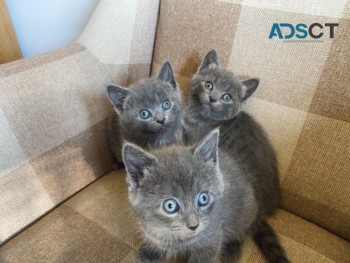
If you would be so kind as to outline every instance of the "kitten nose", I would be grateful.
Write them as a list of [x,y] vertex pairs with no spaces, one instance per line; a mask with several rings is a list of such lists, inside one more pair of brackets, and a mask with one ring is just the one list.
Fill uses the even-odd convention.
[[157,118],[157,123],[162,124],[164,124],[165,120],[165,117],[161,117],[163,118]]
[[165,116],[161,113],[157,113],[155,117],[156,122],[163,125],[165,121]]
[[188,226],[189,229],[193,231],[196,230],[199,225],[199,224],[192,226]]
[[194,213],[190,213],[186,219],[186,224],[187,228],[193,231],[196,230],[199,225],[199,221],[198,216]]
[[216,102],[218,100],[211,98],[213,97],[209,96],[210,103]]

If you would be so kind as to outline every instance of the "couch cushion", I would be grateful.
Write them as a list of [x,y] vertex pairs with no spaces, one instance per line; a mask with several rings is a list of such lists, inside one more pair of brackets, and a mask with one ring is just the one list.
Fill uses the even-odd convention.
[[[127,197],[128,193],[124,171],[118,171],[109,174],[101,178],[68,200],[32,226],[4,245],[0,249],[1,262],[37,262],[136,262],[135,257],[142,238],[138,225]],[[292,262],[346,262],[350,256],[350,243],[313,224],[306,221],[283,210],[279,210],[270,221],[277,232]],[[251,239],[247,239],[242,257],[242,262],[263,262],[262,256]]]
[[[349,12],[350,8],[350,1],[339,1],[326,4],[285,3],[282,5],[277,2],[264,3],[260,1],[207,1],[181,0],[177,1],[163,0],[161,4],[152,71],[157,72],[164,58],[169,58],[173,64],[177,79],[183,88],[183,94],[188,94],[188,82],[206,53],[212,48],[217,48],[221,65],[233,71],[242,78],[259,77],[261,82],[247,109],[265,128],[277,152],[281,174],[283,201],[283,208],[326,228],[350,241],[350,182],[349,178],[350,162],[350,59],[350,39],[347,32],[350,28]],[[319,43],[288,43],[275,39],[270,41],[269,34],[273,23],[284,22],[295,24],[303,22],[307,24],[318,22],[322,24],[331,22],[340,24],[333,39],[325,35]]]

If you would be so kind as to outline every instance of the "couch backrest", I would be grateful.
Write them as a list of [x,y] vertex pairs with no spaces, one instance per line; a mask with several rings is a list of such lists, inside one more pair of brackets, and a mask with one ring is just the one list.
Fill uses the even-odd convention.
[[112,155],[107,144],[105,133],[106,121],[113,109],[106,96],[106,86],[113,81],[119,84],[124,85],[149,75],[158,10],[158,0],[145,2],[141,0],[129,1],[104,0],[100,2],[87,27],[78,41],[68,47],[49,53],[0,66],[0,244],[2,243],[76,192],[106,173],[112,170]]
[[[163,0],[161,4],[154,54],[152,72],[157,72],[164,59],[169,58],[174,66],[177,78],[186,96],[189,79],[196,70],[203,56],[212,48],[217,48],[221,65],[231,70],[243,78],[252,77],[260,77],[261,83],[247,109],[264,126],[278,154],[283,198],[283,208],[314,222],[345,238],[350,239],[350,67],[350,1],[334,1],[328,5],[315,3],[310,5],[288,3],[248,1],[181,0],[177,1]],[[329,30],[324,29],[324,35],[319,42],[285,42],[277,38],[268,39],[273,23],[289,23],[295,25],[301,22],[309,25],[315,22],[322,24],[329,23],[339,23],[333,39],[329,39]],[[308,36],[307,40],[314,40]]]
[[150,0],[146,1],[140,0],[120,0],[116,1],[110,0],[105,1],[100,1],[97,8],[90,19],[88,24],[77,42],[80,43],[89,49],[93,55],[97,57],[107,70],[113,82],[119,85],[127,85],[138,81],[141,79],[149,77],[150,72],[159,7],[159,0]]

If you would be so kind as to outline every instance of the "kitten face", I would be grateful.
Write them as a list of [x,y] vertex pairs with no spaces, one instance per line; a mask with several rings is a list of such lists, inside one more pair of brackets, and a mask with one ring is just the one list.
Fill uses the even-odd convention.
[[143,226],[146,236],[154,242],[159,243],[162,247],[181,242],[189,243],[209,227],[218,200],[223,192],[223,179],[218,167],[217,152],[218,130],[206,138],[196,149],[172,147],[158,150],[151,155],[133,144],[125,144],[123,151],[124,162],[127,168],[129,188],[129,198]]
[[230,119],[237,115],[241,109],[243,101],[241,98],[241,83],[234,78],[232,73],[216,67],[206,70],[204,73],[195,75],[191,83],[190,95],[194,104],[202,116],[217,120],[225,120]]
[[202,117],[204,117],[216,120],[226,120],[234,118],[242,109],[244,102],[251,96],[258,86],[259,81],[256,79],[251,79],[241,82],[230,72],[219,67],[216,51],[212,49],[206,56],[201,64],[197,73],[192,79],[190,89],[191,106],[196,108]]
[[179,116],[182,108],[181,96],[180,91],[175,81],[172,69],[169,62],[165,62],[161,69],[160,73],[156,79],[147,80],[135,85],[128,89],[112,85],[108,86],[108,94],[111,101],[113,103],[122,123],[126,129],[140,133],[161,133],[166,131],[175,125],[175,122]]
[[123,112],[120,114],[122,122],[127,126],[132,127],[141,131],[153,133],[164,132],[173,125],[176,118],[180,114],[182,106],[180,94],[178,90],[176,90],[170,85],[157,80],[150,80],[152,81],[147,81],[133,88],[133,92],[126,99],[123,106]]

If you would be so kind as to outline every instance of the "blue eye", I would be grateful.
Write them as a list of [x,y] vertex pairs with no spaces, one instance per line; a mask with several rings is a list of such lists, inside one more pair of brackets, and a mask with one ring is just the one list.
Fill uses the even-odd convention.
[[170,214],[172,214],[178,211],[179,210],[179,206],[176,200],[174,199],[168,199],[163,202],[163,207],[164,211],[165,211]]
[[209,202],[210,198],[208,193],[207,192],[203,192],[199,194],[198,199],[198,205],[201,206],[206,206]]
[[211,82],[207,81],[205,84],[205,88],[208,90],[212,90],[213,88],[213,84]]
[[165,110],[169,110],[170,109],[172,105],[170,101],[168,100],[166,100],[162,102],[162,108]]
[[231,99],[232,98],[230,94],[227,93],[223,95],[222,98],[225,102],[229,102]]
[[142,119],[147,119],[151,117],[151,112],[148,110],[145,109],[141,110],[139,114]]

